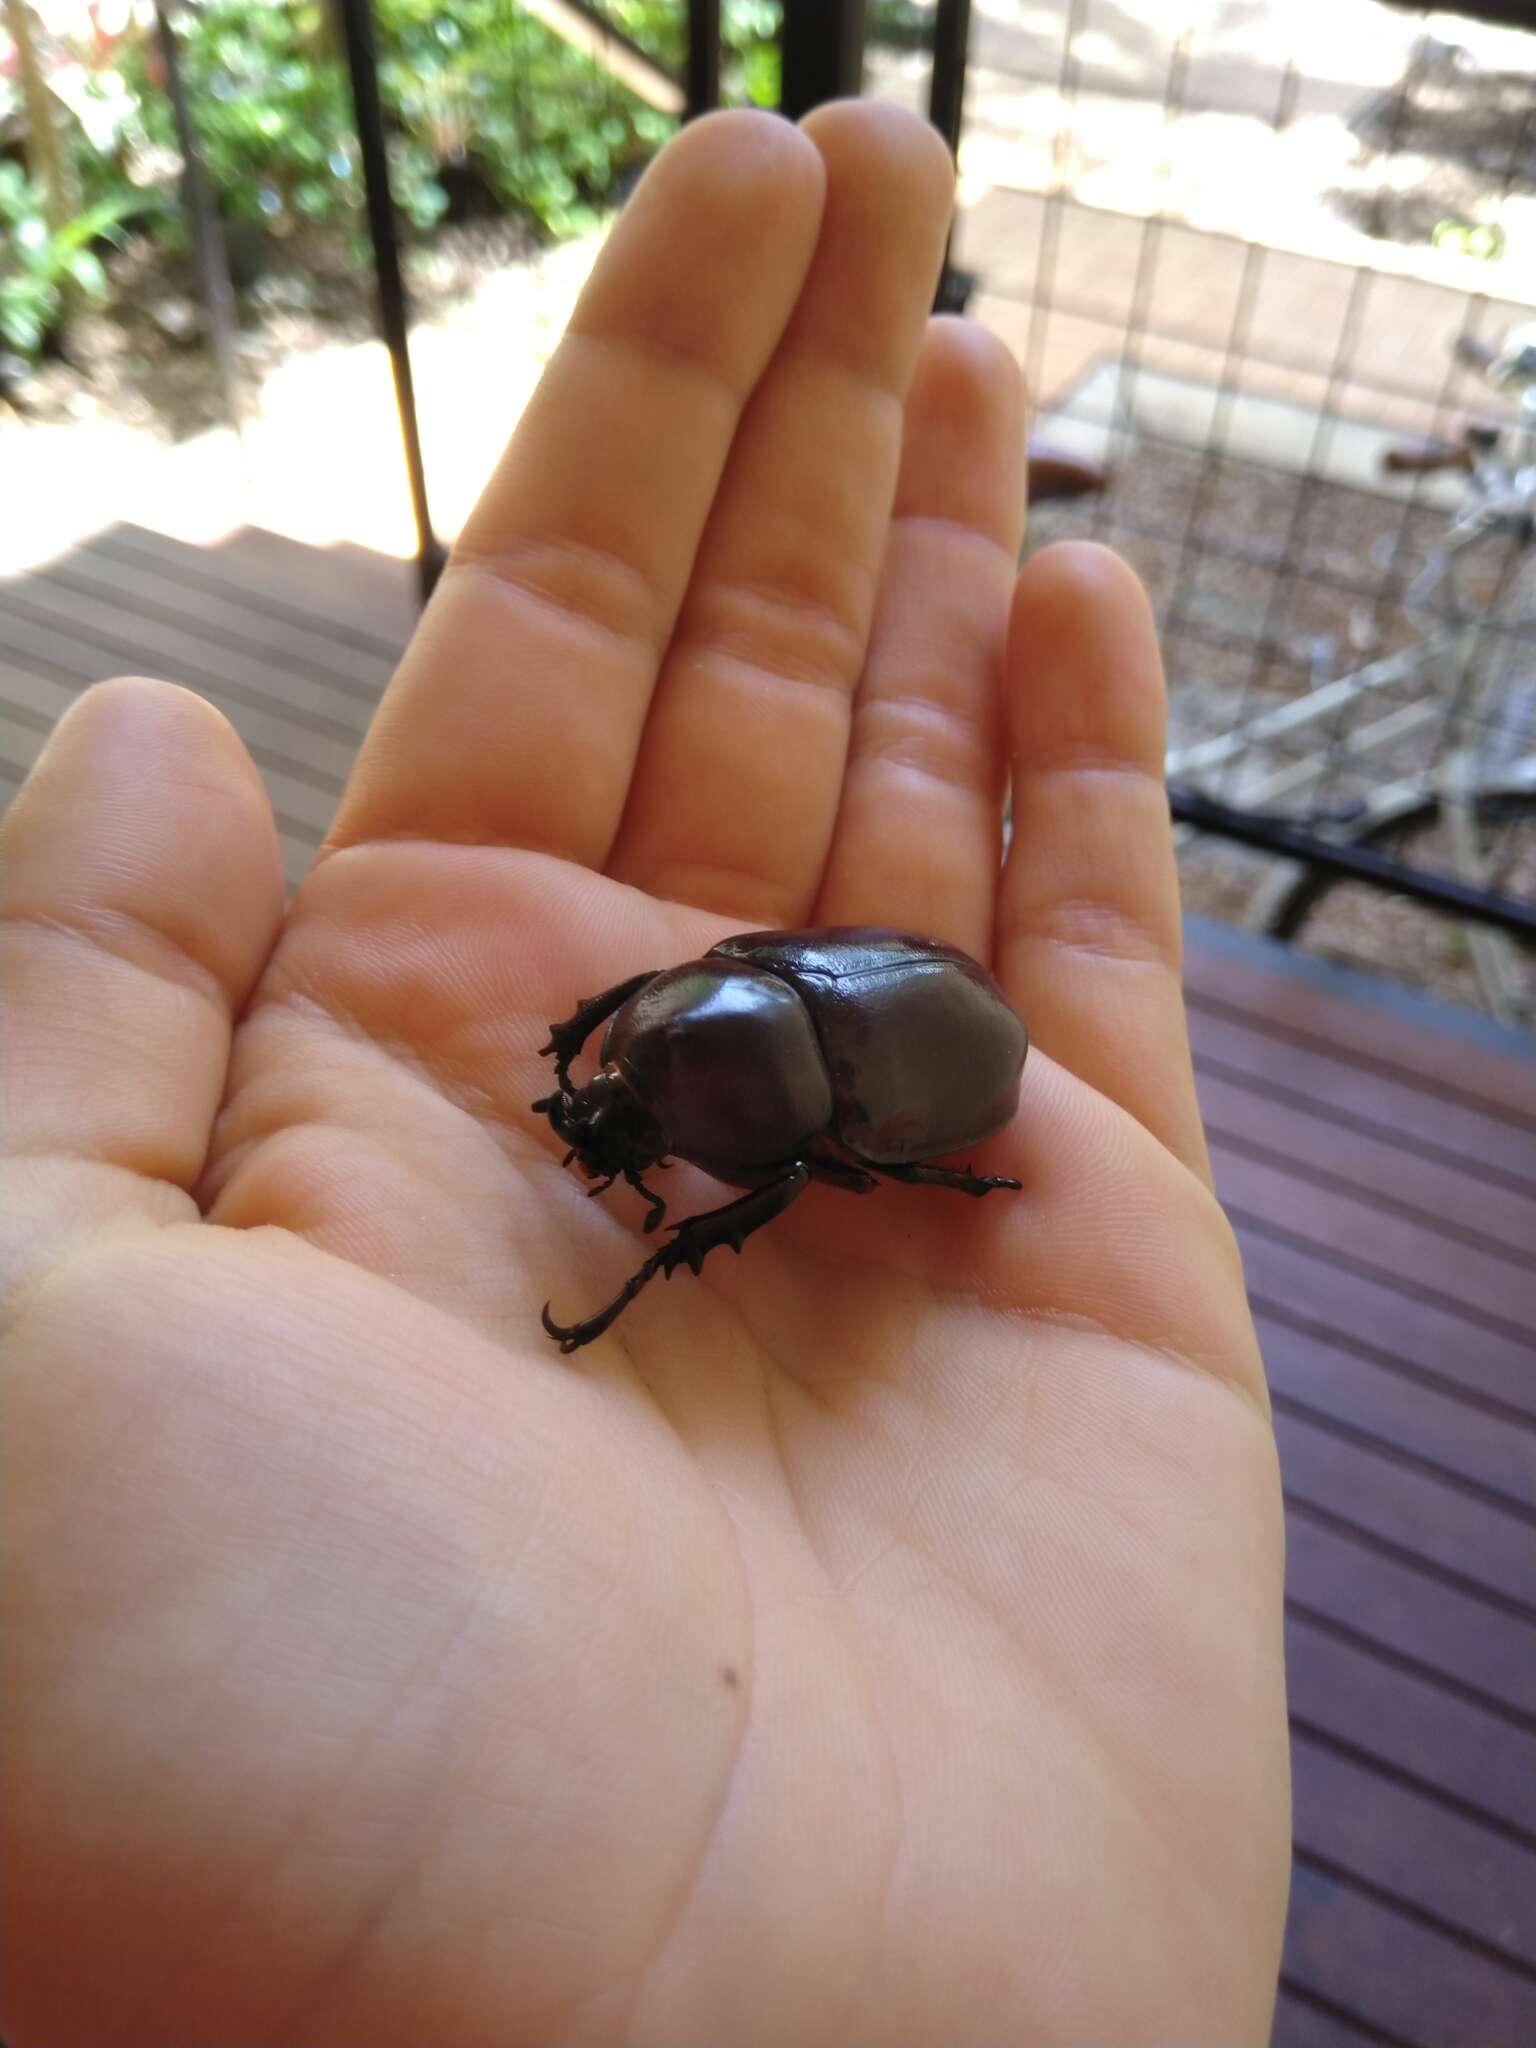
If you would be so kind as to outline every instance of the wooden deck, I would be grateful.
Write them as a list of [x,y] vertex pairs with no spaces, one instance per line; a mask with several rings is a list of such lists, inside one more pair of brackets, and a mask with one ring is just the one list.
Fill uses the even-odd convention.
[[[1213,936],[1192,946],[1187,979],[1195,1048],[1221,1191],[1239,1232],[1272,1382],[1289,1508],[1289,1642],[1297,1824],[1294,1893],[1275,2033],[1276,2048],[1515,2048],[1536,2038],[1536,1066],[1413,999],[1392,1008],[1355,1000],[1277,951]],[[73,693],[98,676],[126,670],[165,674],[204,689],[239,726],[268,778],[295,878],[316,838],[412,616],[410,571],[350,549],[315,551],[257,533],[201,551],[134,529],[116,529],[52,569],[0,586],[0,776],[15,784]]]

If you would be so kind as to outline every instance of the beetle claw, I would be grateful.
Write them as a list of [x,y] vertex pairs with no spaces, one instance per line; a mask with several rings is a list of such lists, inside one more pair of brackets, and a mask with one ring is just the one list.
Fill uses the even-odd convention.
[[559,1344],[562,1354],[567,1354],[576,1348],[580,1340],[573,1337],[573,1331],[576,1326],[562,1326],[555,1322],[551,1314],[550,1304],[546,1302],[541,1312],[541,1323],[546,1333]]

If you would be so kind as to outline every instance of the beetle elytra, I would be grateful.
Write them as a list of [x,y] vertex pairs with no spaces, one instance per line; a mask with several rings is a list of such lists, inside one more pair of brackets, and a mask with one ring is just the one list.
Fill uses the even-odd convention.
[[[621,1177],[648,1201],[645,1229],[656,1228],[667,1208],[642,1177],[675,1155],[748,1194],[683,1221],[603,1309],[566,1327],[543,1311],[544,1328],[568,1353],[602,1334],[652,1278],[686,1264],[697,1275],[709,1250],[727,1244],[739,1252],[747,1236],[783,1211],[814,1179],[860,1194],[874,1190],[878,1177],[955,1189],[976,1196],[1021,1186],[1017,1180],[932,1165],[931,1159],[977,1142],[1005,1126],[1014,1116],[1028,1040],[1025,1025],[987,971],[958,948],[879,926],[751,933],[724,940],[699,961],[636,975],[580,1005],[541,1049],[555,1061],[557,1089],[535,1103],[600,1194]],[[605,1019],[600,1071],[585,1087],[572,1086],[569,1065]]]

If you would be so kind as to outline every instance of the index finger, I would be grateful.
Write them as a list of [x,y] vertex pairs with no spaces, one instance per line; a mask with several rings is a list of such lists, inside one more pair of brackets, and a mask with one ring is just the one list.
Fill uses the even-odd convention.
[[616,225],[542,381],[467,527],[367,737],[329,843],[409,837],[528,846],[594,866],[603,862],[624,802],[654,683],[742,410],[791,315],[815,247],[825,183],[820,154],[789,122],[741,111],[695,122],[663,151]]

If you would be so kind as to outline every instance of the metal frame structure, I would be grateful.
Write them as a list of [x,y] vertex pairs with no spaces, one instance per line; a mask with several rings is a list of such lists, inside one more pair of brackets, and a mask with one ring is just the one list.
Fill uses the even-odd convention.
[[[1270,342],[1259,309],[1270,253],[1263,243],[1197,227],[1165,206],[1160,172],[1146,212],[1120,213],[1077,197],[1071,168],[1085,92],[1086,48],[1099,21],[1095,0],[1061,0],[1062,27],[1052,63],[1011,75],[1013,87],[1052,93],[1060,110],[1051,174],[1038,198],[1040,224],[1027,286],[988,288],[1023,324],[1026,369],[1036,394],[1050,401],[1044,363],[1054,321],[1092,323],[1117,361],[1120,395],[1134,391],[1149,356],[1166,362],[1194,344],[1221,364],[1214,382],[1214,413],[1204,446],[1162,438],[1139,421],[1121,467],[1131,473],[1140,447],[1185,467],[1184,501],[1150,519],[1114,489],[1074,507],[1058,524],[1161,557],[1168,587],[1159,618],[1176,685],[1187,650],[1208,648],[1213,667],[1246,666],[1230,722],[1240,728],[1258,723],[1281,668],[1290,668],[1298,694],[1311,686],[1305,642],[1293,623],[1316,591],[1385,611],[1400,604],[1394,574],[1424,513],[1419,489],[1384,513],[1390,532],[1377,577],[1319,562],[1310,531],[1318,505],[1328,501],[1330,442],[1347,415],[1377,394],[1393,404],[1409,398],[1438,424],[1456,410],[1455,356],[1428,349],[1421,377],[1372,361],[1368,348],[1380,272],[1366,262],[1329,265],[1345,285],[1345,304],[1331,353],[1308,361],[1287,360]],[[1301,817],[1276,817],[1228,788],[1174,783],[1169,802],[1176,821],[1345,879],[1373,882],[1463,918],[1530,937],[1536,910],[1518,898],[1394,859]],[[1262,534],[1222,524],[1216,513],[1234,409],[1255,372],[1306,372],[1321,393],[1312,441],[1279,528]],[[1157,321],[1160,266],[1169,228],[1207,242],[1240,276],[1224,339],[1172,330]],[[1118,222],[1117,246],[1128,247],[1128,301],[1098,303],[1061,287],[1067,236],[1096,216]],[[1427,6],[1398,8],[1426,23],[1405,76],[1379,98],[1383,161],[1393,158],[1423,72],[1444,48],[1429,37]],[[1169,18],[1162,98],[1165,128],[1189,109],[1199,43],[1194,21],[1176,10]],[[1269,587],[1251,616],[1218,623],[1202,613],[1200,585],[1226,572],[1230,582]],[[1505,194],[1536,160],[1536,82],[1534,78],[1525,116],[1500,168]],[[1281,134],[1295,119],[1305,83],[1294,61],[1277,69],[1269,126]],[[1474,4],[1459,11],[1503,24],[1536,27],[1536,4],[1515,7]],[[1486,294],[1468,293],[1460,300],[1458,343],[1476,337],[1494,282]],[[1326,731],[1321,783],[1349,753],[1349,732],[1340,720]],[[1438,720],[1449,740],[1460,707]]]
[[379,89],[371,0],[336,0],[343,34],[360,149],[380,330],[389,355],[418,545],[418,577],[423,603],[431,596],[446,557],[432,526],[409,351],[409,310],[402,276]]
[[[1210,512],[1232,409],[1248,366],[1287,367],[1266,351],[1256,312],[1268,251],[1225,235],[1227,251],[1240,251],[1241,275],[1222,356],[1212,429],[1191,503],[1174,542],[1175,564],[1162,627],[1169,644],[1235,645],[1198,618],[1194,591],[1202,565],[1219,560],[1270,574],[1271,586],[1257,629],[1241,640],[1250,667],[1236,716],[1246,718],[1274,662],[1287,659],[1287,608],[1302,576],[1307,525],[1344,389],[1413,398],[1442,415],[1454,397],[1449,365],[1415,383],[1362,361],[1359,350],[1377,272],[1357,264],[1330,361],[1300,365],[1325,383],[1316,437],[1278,550],[1211,530]],[[424,600],[430,593],[444,560],[432,523],[412,385],[408,340],[409,308],[402,276],[369,0],[335,0],[355,106],[381,333],[389,352],[418,541],[418,575]],[[1390,886],[1420,901],[1528,936],[1536,913],[1514,898],[1396,862],[1375,851],[1229,801],[1225,789],[1174,787],[1169,800],[1177,821],[1337,873]],[[1039,81],[1054,90],[1062,110],[1054,175],[1041,197],[1041,226],[1027,299],[1026,368],[1037,388],[1049,324],[1057,316],[1103,319],[1105,312],[1056,290],[1063,221],[1072,196],[1065,168],[1081,90],[1080,39],[1096,0],[1061,0],[1063,30],[1055,75]],[[784,0],[782,19],[782,112],[795,119],[823,100],[862,89],[867,0]],[[687,0],[687,70],[679,82],[625,40],[626,62],[648,65],[691,118],[719,104],[721,56],[721,0]],[[963,130],[970,0],[935,0],[928,110],[953,149]],[[1161,245],[1170,217],[1156,207],[1129,220],[1137,248],[1129,314],[1120,316],[1123,375],[1134,384],[1150,341],[1180,341],[1151,320]],[[179,93],[172,37],[170,79],[187,157],[189,194],[217,341],[219,304],[227,304],[227,277],[221,291],[211,209],[199,195],[195,131]],[[1164,95],[1165,119],[1182,110],[1189,89],[1192,29],[1172,40]],[[1465,11],[1498,23],[1536,26],[1536,0],[1477,0]],[[1294,117],[1302,81],[1293,62],[1278,70],[1270,125],[1282,132]],[[1104,499],[1086,512],[1093,533],[1113,539],[1138,533],[1135,519]],[[1509,184],[1536,155],[1536,90],[1533,86],[1529,119],[1510,153]],[[946,260],[938,304],[963,307],[975,281]],[[1394,135],[1411,98],[1412,77],[1400,81],[1387,115]],[[1484,300],[1469,294],[1462,307],[1461,339],[1476,335]],[[594,0],[564,0],[605,33],[617,35]],[[1337,581],[1368,602],[1384,603],[1385,583]],[[1402,507],[1396,541],[1405,541],[1416,506],[1412,496]],[[172,35],[162,3],[161,37]]]
[[783,0],[781,112],[796,121],[817,105],[834,98],[857,95],[862,88],[865,33],[865,0]]

